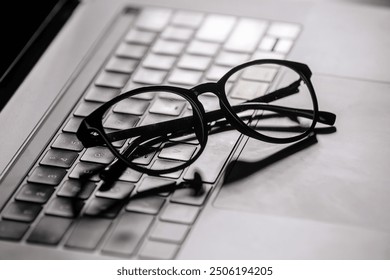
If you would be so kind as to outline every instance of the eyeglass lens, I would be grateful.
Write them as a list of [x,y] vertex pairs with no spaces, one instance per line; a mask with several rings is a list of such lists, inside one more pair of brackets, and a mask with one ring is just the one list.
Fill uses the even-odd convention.
[[280,139],[293,137],[301,135],[309,129],[313,121],[313,118],[302,117],[290,111],[296,109],[313,110],[313,101],[309,89],[298,73],[288,67],[272,64],[263,64],[250,66],[236,72],[228,78],[225,89],[230,104],[234,105],[253,100],[257,100],[258,106],[248,106],[249,109],[236,113],[250,128],[263,135],[274,138]]
[[[185,98],[177,94],[170,92],[154,92],[146,91],[122,100],[110,107],[102,120],[104,131],[107,134],[132,128],[153,125],[157,129],[161,123],[178,119],[182,117],[186,117],[190,118],[189,124],[184,127],[175,126],[173,132],[160,138],[158,132],[155,139],[150,140],[150,135],[155,130],[153,126],[150,131],[144,133],[147,141],[142,142],[130,155],[126,150],[133,139],[125,139],[118,141],[112,143],[119,153],[124,154],[129,161],[140,166],[146,167],[153,170],[162,170],[179,167],[189,161],[196,156],[199,151],[199,141],[194,131],[194,121],[192,117],[193,112],[191,103]],[[157,154],[157,160],[150,165],[152,160]]]

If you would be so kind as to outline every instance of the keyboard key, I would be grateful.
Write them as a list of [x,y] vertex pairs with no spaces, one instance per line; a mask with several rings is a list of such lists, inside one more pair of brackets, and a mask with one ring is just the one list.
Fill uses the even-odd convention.
[[38,203],[46,203],[49,199],[54,191],[54,188],[51,187],[46,185],[34,184],[24,184],[16,197],[16,200],[21,201],[31,202]]
[[185,47],[185,43],[176,41],[169,41],[160,39],[156,42],[152,48],[152,51],[155,53],[160,54],[177,56],[181,54],[184,47]]
[[138,65],[138,60],[127,58],[116,57],[112,57],[108,62],[105,68],[106,71],[113,72],[128,74],[130,74],[135,70],[137,65]]
[[120,44],[116,51],[116,55],[119,57],[137,59],[142,59],[146,52],[147,52],[147,48],[146,46],[131,44],[125,43],[121,43],[123,44]]
[[46,210],[46,214],[56,216],[64,217],[69,218],[73,218],[77,217],[82,208],[84,204],[85,203],[77,199],[68,198],[60,197],[55,197],[49,204],[47,209]]
[[253,60],[262,59],[280,59],[280,60],[285,58],[285,54],[272,52],[261,51],[256,51],[252,57]]
[[[225,86],[225,91],[227,95],[231,92],[230,91],[234,84],[234,82],[232,82],[228,81]],[[230,103],[231,105],[235,105],[236,104]],[[242,102],[241,100],[240,103]]]
[[242,75],[242,79],[249,80],[267,82],[272,82],[277,73],[278,70],[276,68],[257,66],[253,66],[244,71]]
[[89,115],[103,104],[97,102],[93,102],[83,101],[85,102],[81,102],[73,114],[74,116],[81,117],[85,117]]
[[106,102],[112,99],[118,95],[120,90],[112,88],[95,86],[91,86],[88,90],[85,97],[85,100],[89,101],[98,102]]
[[190,205],[200,206],[204,204],[209,193],[210,193],[211,187],[210,185],[204,185],[202,190],[200,192],[196,193],[195,193],[193,189],[188,188],[175,190],[175,191],[171,197],[170,201],[172,202]]
[[196,39],[214,42],[224,42],[227,38],[234,25],[236,21],[235,17],[230,16],[220,15],[208,15],[196,34]]
[[91,217],[82,217],[76,225],[65,245],[67,247],[91,250],[95,249],[108,229],[111,224],[111,220],[104,219]]
[[139,44],[150,45],[153,41],[156,36],[156,33],[152,32],[135,29],[131,29],[126,35],[125,37],[125,41],[129,43],[134,43]]
[[162,84],[167,74],[167,72],[165,71],[152,69],[142,68],[135,73],[133,77],[133,81],[139,83],[150,85],[155,85]]
[[149,112],[153,113],[166,115],[173,116],[179,116],[183,110],[184,106],[185,107],[186,103],[178,100],[177,100],[158,98],[149,109]]
[[191,159],[197,147],[196,145],[187,144],[183,143],[174,143],[172,142],[165,145],[159,155],[160,158],[170,159],[183,161],[187,161]]
[[6,207],[1,216],[5,219],[13,220],[17,221],[26,222],[32,222],[37,216],[41,210],[42,208],[40,205],[32,203],[15,201],[9,204],[7,208]]
[[43,158],[40,162],[41,165],[45,165],[52,166],[67,168],[71,167],[74,162],[78,156],[78,153],[76,152],[66,150],[58,149],[49,149],[46,153]]
[[135,25],[140,29],[148,30],[158,32],[158,31],[162,31],[171,18],[172,11],[170,9],[148,8],[147,9],[143,9],[137,20]]
[[179,246],[175,244],[168,243],[164,243],[157,241],[151,241],[151,240],[146,242],[140,252],[140,257],[146,259],[173,259],[175,256],[179,248]]
[[180,68],[194,70],[202,71],[206,70],[209,65],[211,61],[211,58],[209,57],[196,55],[184,54],[178,63],[178,67]]
[[165,121],[172,120],[172,116],[167,115],[163,114],[159,114],[150,113],[146,114],[140,125],[142,125],[154,124]]
[[137,192],[142,192],[150,190],[155,188],[173,184],[175,181],[168,179],[156,177],[145,177],[142,182],[139,186],[137,190]]
[[228,131],[215,134],[210,134],[205,149],[198,159],[192,164],[184,175],[184,179],[189,180],[194,179],[194,172],[199,172],[201,175],[204,182],[210,183],[214,183],[220,173],[235,145],[240,136],[240,133],[236,131]]
[[66,174],[66,170],[61,168],[55,167],[41,166],[37,166],[33,171],[30,176],[29,176],[27,181],[31,183],[36,183],[50,185],[55,186],[59,184]]
[[297,24],[278,22],[273,22],[270,27],[267,33],[272,36],[282,38],[288,38],[293,39],[297,37],[300,31],[300,26]]
[[69,133],[62,133],[57,136],[57,137],[52,145],[53,148],[65,149],[67,150],[76,151],[80,151],[84,148],[80,140],[79,141],[77,137],[75,134]]
[[280,53],[288,53],[291,49],[293,45],[294,42],[290,39],[279,39],[276,44],[273,50],[274,51]]
[[253,52],[256,48],[260,39],[266,31],[267,26],[267,22],[253,19],[240,19],[229,38],[224,47],[227,50],[237,52],[244,52],[249,53]]
[[97,185],[93,182],[82,182],[78,180],[73,180],[71,179],[66,181],[62,184],[61,188],[57,193],[58,196],[72,198],[82,199],[84,200],[90,197],[96,186]]
[[237,83],[233,88],[230,95],[232,98],[236,98],[245,100],[249,100],[263,95],[266,93],[269,86],[269,84],[265,82],[250,81],[245,80],[241,80],[237,82]]
[[[158,92],[157,96],[166,99],[173,100],[177,100],[184,101],[185,99],[181,96],[178,94],[174,94],[170,92]],[[183,87],[182,85],[178,85],[173,83],[168,83],[169,86],[178,87]]]
[[123,206],[123,202],[121,201],[99,197],[94,197],[93,199],[87,207],[85,213],[86,215],[93,216],[98,216],[112,219],[116,217]]
[[80,125],[83,120],[83,118],[75,117],[71,117],[66,124],[63,129],[64,132],[76,133]]
[[150,103],[149,101],[133,98],[128,98],[123,100],[116,105],[115,106],[113,110],[116,113],[121,113],[140,116],[144,114],[148,107],[149,107]]
[[119,89],[123,87],[127,82],[129,78],[129,75],[127,74],[118,73],[114,73],[106,71],[102,71],[96,79],[95,81],[95,85],[99,86],[115,88]]
[[127,168],[122,174],[119,178],[119,180],[123,181],[134,182],[138,182],[140,179],[142,175],[143,174],[130,168]]
[[150,239],[158,240],[175,243],[179,244],[183,242],[186,236],[189,231],[190,227],[187,225],[158,221],[155,226],[151,232],[150,237]]
[[199,83],[201,76],[202,78],[203,72],[199,71],[188,70],[182,69],[174,69],[170,76],[168,80],[168,82],[178,84],[193,86]]
[[249,59],[249,54],[243,53],[234,53],[230,52],[222,51],[217,57],[215,61],[216,64],[226,66],[234,67],[238,65],[248,61]]
[[135,253],[139,243],[140,243],[151,224],[153,220],[154,216],[139,213],[129,212],[125,212],[120,218],[116,226],[105,245],[103,249],[103,253],[111,253],[116,254],[131,255]]
[[139,120],[139,118],[135,116],[127,114],[113,113],[108,116],[108,117],[104,122],[104,128],[108,128],[116,130],[122,130],[131,128],[135,126]]
[[[123,147],[123,146],[127,141],[129,139],[121,139],[123,140],[114,141],[116,142],[111,142],[111,143],[115,148],[119,148]],[[106,129],[106,133],[110,133],[116,131],[115,129]]]
[[[143,92],[142,94],[138,94],[131,97],[133,99],[152,100],[156,95],[156,93],[154,92]],[[136,83],[132,81],[130,81],[125,87],[123,90],[123,92],[132,91],[130,90],[141,88],[141,87],[145,87],[145,84]]]
[[275,37],[265,36],[261,41],[258,48],[261,50],[266,51],[272,51],[276,43],[277,39]]
[[130,193],[132,192],[134,188],[134,184],[129,183],[127,182],[117,181],[111,185],[108,190],[100,190],[95,193],[96,196],[99,197],[107,198],[111,199],[122,200],[129,197]]
[[93,181],[95,182],[100,181],[99,175],[99,171],[105,166],[99,164],[83,162],[78,162],[71,172],[69,176],[69,178],[73,179],[77,179]]
[[84,153],[81,158],[82,161],[92,162],[96,163],[107,164],[111,163],[114,159],[115,157],[109,149],[105,147],[99,147],[101,146],[97,147],[92,147],[87,149]]
[[132,161],[134,163],[141,165],[148,165],[154,157],[157,151],[157,149],[153,147],[151,147],[139,146],[137,150],[131,155],[135,157],[134,158]]
[[212,81],[217,81],[222,78],[222,76],[228,72],[231,68],[232,67],[213,65],[206,74],[206,79]]
[[131,199],[129,203],[126,207],[126,211],[138,212],[141,213],[154,215],[158,213],[162,207],[165,202],[165,198],[158,196],[151,196],[147,197],[144,197]]
[[163,70],[170,70],[173,66],[176,60],[176,56],[162,55],[151,53],[149,53],[143,62],[143,66],[147,68],[151,68]]
[[[199,100],[204,108],[206,112],[220,109],[219,99],[214,95],[209,95],[209,96],[205,94],[198,97]],[[188,108],[191,109],[192,111],[192,108]]]
[[[152,169],[159,170],[163,170],[178,166],[179,164],[183,164],[176,161],[160,159],[158,159],[153,163],[152,168]],[[169,178],[173,178],[175,179],[179,178],[182,172],[182,170],[179,170],[171,173],[161,174],[160,176]]]
[[169,203],[163,210],[163,211],[160,216],[160,219],[164,221],[177,223],[184,224],[193,224],[197,217],[201,209],[195,206],[193,206],[173,203]]
[[29,228],[29,224],[11,221],[2,220],[1,222],[0,220],[0,239],[14,240],[15,241],[22,239],[22,238],[28,229]]
[[192,41],[191,41],[187,49],[187,53],[197,55],[209,56],[213,56],[216,54],[220,47],[220,45],[216,43],[199,41],[198,40],[194,40]]
[[191,38],[191,37],[193,33],[193,30],[188,28],[171,26],[167,26],[169,27],[165,28],[161,35],[161,39],[162,38],[170,40],[187,41]]
[[58,217],[44,216],[39,222],[28,238],[28,242],[46,244],[51,245],[55,245],[59,243],[69,227],[73,221],[71,219],[63,218]]
[[184,26],[188,27],[195,28],[199,26],[203,20],[204,16],[202,13],[186,11],[177,11],[174,15],[171,21],[171,24],[179,26]]

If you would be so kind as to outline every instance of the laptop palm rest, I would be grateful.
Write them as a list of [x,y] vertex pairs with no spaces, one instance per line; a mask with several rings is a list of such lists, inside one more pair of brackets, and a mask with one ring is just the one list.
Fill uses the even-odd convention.
[[[202,258],[202,247],[211,246],[217,258],[229,258],[229,252],[236,257],[293,258],[356,258],[363,257],[382,258],[390,256],[390,248],[384,248],[378,240],[389,238],[390,228],[390,207],[388,203],[390,196],[390,178],[387,173],[390,162],[390,150],[384,148],[390,141],[390,133],[388,126],[390,99],[388,84],[334,78],[314,75],[314,82],[322,109],[337,113],[336,132],[317,134],[318,143],[310,143],[301,149],[289,151],[287,146],[282,146],[249,140],[228,175],[213,203],[203,214],[188,246],[192,248],[198,246],[198,257]],[[242,231],[241,236],[254,242],[243,242],[232,237],[237,236],[237,231]],[[205,243],[206,235],[219,237]]]

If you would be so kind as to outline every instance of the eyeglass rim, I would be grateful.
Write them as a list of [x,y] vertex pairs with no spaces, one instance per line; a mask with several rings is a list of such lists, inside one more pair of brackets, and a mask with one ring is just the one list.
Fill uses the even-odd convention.
[[[237,124],[236,129],[242,133],[252,138],[262,141],[278,144],[283,144],[295,142],[304,138],[314,131],[319,115],[319,109],[318,102],[313,85],[310,78],[311,78],[312,73],[309,67],[305,64],[293,61],[273,59],[261,59],[257,60],[253,60],[239,65],[231,69],[217,81],[217,86],[221,94],[219,96],[222,103],[219,103],[225,106],[227,111],[229,111],[234,118],[228,120]],[[287,67],[296,72],[303,80],[308,87],[312,102],[313,108],[313,120],[310,127],[304,132],[295,136],[284,138],[271,137],[260,133],[251,128],[247,125],[235,114],[233,109],[227,98],[227,94],[225,88],[225,86],[229,78],[239,71],[245,68],[256,65],[263,65],[265,64],[275,64]]]
[[[189,90],[184,88],[169,86],[148,86],[134,89],[124,93],[103,104],[83,120],[77,132],[77,136],[82,142],[85,147],[97,146],[93,141],[87,141],[94,139],[86,134],[97,133],[96,141],[103,140],[103,141],[114,155],[129,167],[139,172],[145,173],[149,175],[157,175],[171,173],[185,168],[190,165],[199,158],[206,146],[208,137],[207,126],[204,118],[205,112],[203,107],[197,98],[192,98]],[[194,119],[199,129],[195,129],[196,133],[195,133],[200,145],[192,158],[175,167],[163,169],[152,169],[141,166],[128,160],[116,149],[108,138],[103,126],[103,116],[110,107],[123,100],[137,94],[155,91],[171,92],[179,95],[188,101],[191,105]],[[153,140],[155,137],[146,140],[143,143]]]

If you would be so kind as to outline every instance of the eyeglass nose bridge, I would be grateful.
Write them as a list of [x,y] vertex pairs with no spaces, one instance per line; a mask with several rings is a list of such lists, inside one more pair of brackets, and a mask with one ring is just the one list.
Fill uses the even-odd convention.
[[206,83],[200,84],[190,89],[197,97],[202,94],[208,92],[212,93],[218,96],[219,97],[220,95],[218,87],[218,83],[212,82],[208,82]]

